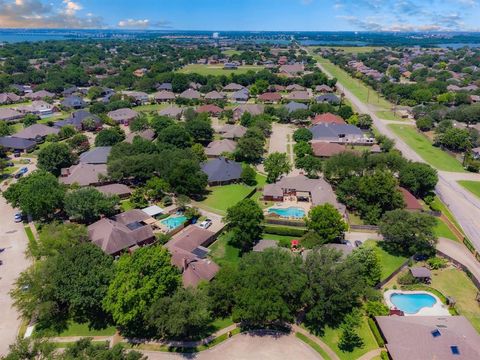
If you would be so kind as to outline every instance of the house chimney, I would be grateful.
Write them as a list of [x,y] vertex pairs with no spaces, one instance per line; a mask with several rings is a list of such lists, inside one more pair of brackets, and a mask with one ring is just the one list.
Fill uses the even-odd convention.
[[182,267],[184,272],[186,270],[188,266],[188,262],[186,257],[184,257],[182,263]]

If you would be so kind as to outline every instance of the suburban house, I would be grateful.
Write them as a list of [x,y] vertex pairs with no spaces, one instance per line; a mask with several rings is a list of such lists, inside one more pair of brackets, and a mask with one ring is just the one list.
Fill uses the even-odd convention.
[[33,150],[38,145],[35,141],[27,139],[23,139],[15,137],[5,136],[7,137],[0,137],[0,146],[6,150],[8,151],[21,152],[25,152]]
[[109,155],[111,150],[111,146],[105,146],[101,147],[96,147],[90,150],[85,152],[80,155],[79,160],[80,163],[91,164],[106,164]]
[[286,96],[287,100],[294,101],[305,102],[309,102],[310,100],[310,94],[306,91],[292,91],[291,93]]
[[48,116],[53,114],[57,109],[52,105],[42,100],[36,100],[31,103],[32,104],[26,105],[21,105],[17,107],[17,110],[25,114],[30,113],[30,114],[34,114],[42,117],[43,116]]
[[207,247],[215,240],[215,234],[208,230],[203,229],[197,226],[193,225],[174,235],[170,241],[165,246],[170,252],[172,256],[171,260],[173,265],[177,266],[182,272],[182,281],[184,287],[196,287],[202,281],[211,281],[219,270],[219,266],[207,258],[208,251]]
[[163,83],[157,86],[157,90],[162,91],[162,90],[171,91],[173,90],[172,84],[170,83]]
[[85,107],[86,105],[85,101],[80,97],[75,95],[71,95],[63,100],[61,103],[62,106],[69,109],[81,109]]
[[336,95],[331,93],[326,93],[328,94],[323,94],[319,96],[316,97],[316,102],[319,103],[328,103],[332,105],[336,105],[340,104],[340,100]]
[[104,185],[96,187],[96,189],[105,195],[111,196],[114,195],[118,196],[120,199],[124,199],[129,197],[132,193],[132,189],[130,189],[127,185],[118,183]]
[[298,110],[308,110],[308,106],[305,104],[300,103],[291,101],[286,105],[285,106],[285,107],[289,113],[291,113]]
[[133,143],[134,138],[138,136],[139,137],[145,140],[152,141],[153,141],[155,137],[155,133],[154,130],[150,129],[148,129],[138,132],[133,132],[127,135],[125,141],[125,142],[129,143]]
[[220,157],[213,159],[209,160],[201,165],[202,170],[208,177],[208,184],[211,186],[224,185],[232,183],[237,182],[241,179],[242,170],[242,164],[222,157]]
[[21,100],[21,97],[17,95],[14,93],[0,93],[0,105],[3,105],[15,103]]
[[21,113],[13,109],[7,108],[0,108],[0,121],[12,121],[20,119],[24,117],[24,114]]
[[291,76],[297,76],[302,74],[305,70],[305,68],[303,64],[299,63],[294,63],[296,64],[288,64],[280,66],[279,71],[280,74],[285,74]]
[[234,102],[241,103],[246,103],[249,99],[249,93],[248,89],[244,88],[235,92],[230,95],[230,100]]
[[306,89],[306,88],[298,84],[291,84],[286,87],[285,90],[289,92],[296,91],[305,91]]
[[235,150],[237,145],[235,141],[228,139],[224,139],[220,140],[215,140],[209,143],[207,147],[205,148],[205,152],[206,156],[210,158],[213,157],[218,157],[225,153],[233,153]]
[[402,187],[398,188],[402,194],[405,205],[405,209],[409,211],[422,211],[423,209],[422,205],[420,203],[416,197],[406,189]]
[[101,178],[107,175],[107,164],[96,164],[80,163],[67,168],[61,169],[61,175],[58,182],[69,185],[76,184],[80,186],[87,186],[91,185],[93,186],[102,184],[104,182]]
[[109,118],[118,123],[121,124],[128,126],[131,121],[138,117],[138,113],[135,111],[129,108],[123,108],[112,111],[110,111],[107,115]]
[[313,135],[313,141],[333,142],[342,143],[364,143],[368,142],[362,130],[355,126],[346,124],[317,124],[310,128]]
[[342,144],[333,143],[325,142],[316,142],[311,144],[312,149],[313,153],[314,156],[322,158],[328,158],[346,151],[346,146]]
[[265,109],[264,105],[260,104],[244,104],[238,106],[234,108],[233,113],[233,120],[238,121],[245,112],[247,112],[254,116],[263,114]]
[[182,115],[183,111],[182,108],[181,108],[177,106],[171,106],[169,107],[168,107],[159,111],[158,114],[161,116],[166,116],[175,119],[180,119]]
[[282,100],[282,96],[280,93],[276,92],[266,92],[268,93],[264,93],[258,96],[258,100],[265,103],[275,104],[281,101]]
[[266,201],[282,202],[292,198],[293,197],[299,202],[308,202],[312,204],[312,206],[321,205],[327,203],[331,204],[343,214],[345,213],[345,206],[339,203],[333,190],[330,184],[322,178],[316,179],[310,179],[303,175],[296,176],[290,176],[284,177],[275,183],[265,185],[263,193],[263,199]]
[[49,135],[54,134],[58,134],[60,130],[58,128],[52,127],[42,124],[34,124],[13,135],[18,138],[27,139],[38,141],[42,141]]
[[333,92],[333,89],[330,87],[326,85],[317,85],[315,88],[315,92],[324,93],[329,93]]
[[376,316],[375,320],[385,341],[390,359],[395,360],[429,359],[442,360],[452,360],[456,359],[461,360],[480,359],[480,336],[467,319],[463,316],[445,316],[441,317],[433,316]]
[[343,118],[337,115],[327,112],[329,113],[325,113],[316,115],[312,121],[313,126],[314,125],[319,124],[346,124],[346,123]]
[[25,94],[25,98],[32,100],[41,100],[47,98],[54,98],[55,96],[55,94],[45,90],[41,90],[39,91]]
[[198,113],[203,113],[205,112],[212,116],[217,117],[223,112],[223,109],[216,105],[212,104],[208,104],[200,106],[196,109],[197,114]]
[[247,128],[241,125],[237,125],[227,124],[217,130],[217,131],[221,136],[222,138],[227,139],[238,139],[244,136],[247,131]]
[[180,98],[191,100],[200,100],[201,98],[201,93],[198,91],[190,88],[186,90],[179,95],[179,99]]
[[114,256],[118,256],[125,251],[132,251],[141,246],[155,242],[155,237],[151,226],[145,223],[151,217],[141,210],[135,209],[124,213],[117,215],[110,219],[104,218],[88,226],[88,235],[90,240],[107,254]]
[[225,91],[231,92],[238,91],[245,88],[244,86],[235,83],[231,83],[227,85],[222,89]]
[[170,102],[175,100],[175,94],[171,91],[163,90],[153,94],[153,96],[154,100],[158,103],[166,102]]
[[225,95],[216,91],[212,91],[205,94],[205,100],[215,101],[219,100],[223,100],[225,97]]
[[69,118],[54,123],[54,126],[60,128],[66,126],[71,126],[75,127],[79,131],[85,130],[84,122],[88,120],[93,122],[95,128],[99,130],[102,126],[102,123],[100,119],[97,115],[94,115],[89,112],[85,110],[79,110],[79,111],[72,113]]
[[135,103],[137,105],[142,105],[147,104],[150,100],[148,94],[144,92],[136,91],[122,91],[121,94],[132,99]]

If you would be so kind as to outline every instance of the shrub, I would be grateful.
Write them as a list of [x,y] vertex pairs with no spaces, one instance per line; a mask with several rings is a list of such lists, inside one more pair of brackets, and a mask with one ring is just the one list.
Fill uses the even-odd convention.
[[164,198],[163,196],[162,202],[165,207],[171,206],[173,203],[173,201],[171,197],[169,196],[165,196]]
[[427,260],[427,263],[431,269],[435,270],[440,269],[446,267],[447,263],[447,260],[439,257],[434,257]]
[[412,274],[411,275],[410,271],[407,271],[407,272],[400,276],[399,275],[398,282],[399,284],[404,285],[411,285],[416,283],[416,281]]
[[368,321],[369,326],[372,332],[379,347],[383,347],[385,344],[385,343],[375,322],[373,319],[369,318]]
[[388,352],[386,351],[381,351],[381,354],[380,355],[382,360],[389,360]]
[[381,302],[379,301],[368,301],[365,305],[365,309],[366,313],[369,317],[380,316],[385,316],[389,314],[389,308]]
[[295,228],[276,226],[272,226],[266,225],[264,228],[264,232],[266,233],[278,235],[289,236],[301,237],[302,236],[306,233],[306,229],[299,228]]

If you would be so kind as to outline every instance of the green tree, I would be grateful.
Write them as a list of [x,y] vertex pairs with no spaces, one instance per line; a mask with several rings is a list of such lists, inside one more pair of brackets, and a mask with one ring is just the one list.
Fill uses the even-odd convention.
[[112,146],[124,140],[125,140],[125,134],[122,129],[115,127],[111,127],[113,128],[104,129],[99,132],[96,136],[95,141],[95,146],[99,147],[102,146]]
[[179,148],[189,148],[192,144],[192,139],[190,133],[186,131],[186,129],[179,125],[175,124],[170,126],[169,126],[162,131],[158,136],[158,141],[162,143],[169,144]]
[[161,199],[164,195],[170,191],[170,185],[164,179],[157,177],[153,177],[146,182],[145,188],[147,197],[152,200],[157,200]]
[[8,124],[8,123],[4,121],[0,121],[0,136],[7,136],[12,134],[12,129]]
[[361,314],[358,313],[358,311],[354,311],[347,315],[341,327],[342,331],[339,340],[338,346],[342,351],[351,352],[356,348],[360,348],[363,347],[364,343],[362,339],[358,334],[358,328],[361,323]]
[[264,143],[261,139],[254,137],[247,137],[245,136],[239,139],[235,153],[235,158],[239,161],[244,161],[248,163],[253,164],[260,162],[264,152]]
[[272,183],[276,182],[279,177],[283,174],[289,173],[291,169],[291,165],[285,153],[273,152],[265,159],[264,164],[265,171],[267,172],[267,182]]
[[64,201],[64,205],[67,215],[77,221],[89,224],[99,219],[101,215],[110,216],[115,213],[115,207],[119,204],[119,200],[118,196],[111,196],[103,194],[93,187],[85,187],[67,193]]
[[14,207],[19,207],[23,213],[30,215],[35,220],[50,218],[62,207],[65,191],[64,187],[60,184],[55,176],[45,171],[37,170],[29,175],[20,179],[17,183],[11,184],[7,190],[3,194],[6,200]]
[[373,287],[379,283],[381,279],[382,271],[382,267],[378,256],[374,249],[369,247],[362,246],[355,250],[350,256],[349,260],[353,260],[357,262],[361,267],[361,271],[360,275],[365,279],[366,284]]
[[206,334],[208,327],[212,320],[209,308],[209,301],[204,291],[190,287],[186,289],[180,288],[171,296],[161,298],[154,303],[150,309],[147,317],[149,324],[155,328],[156,335],[160,338],[189,338],[198,337]]
[[37,123],[39,119],[39,116],[32,114],[27,114],[23,119],[23,123],[24,127],[28,127],[32,125]]
[[[323,243],[330,243],[343,239],[345,231],[347,230],[347,226],[342,216],[333,205],[326,203],[326,204],[313,207],[309,212],[306,223],[308,229],[316,233]],[[321,244],[305,244],[311,248]]]
[[196,158],[199,162],[203,162],[207,160],[207,156],[205,153],[205,149],[200,143],[196,143],[192,145],[191,149],[194,154]]
[[46,171],[50,172],[56,176],[59,176],[62,168],[67,168],[74,164],[76,157],[71,151],[67,144],[61,143],[52,143],[41,149],[38,155],[38,168]]
[[151,119],[150,125],[154,130],[157,135],[159,134],[165,129],[170,126],[175,124],[174,120],[168,117],[164,116],[155,116]]
[[256,172],[253,167],[252,167],[248,165],[244,165],[242,171],[241,176],[242,182],[249,186],[255,186],[257,183],[256,176]]
[[55,359],[55,354],[56,348],[54,344],[45,339],[20,338],[20,336],[13,345],[9,345],[9,353],[2,360],[30,360]]
[[199,164],[196,160],[182,159],[176,163],[176,164],[166,176],[166,178],[174,192],[178,194],[194,197],[198,197],[204,194],[208,181],[208,177],[201,169]]
[[148,309],[158,300],[163,297],[172,295],[181,283],[181,277],[177,269],[172,266],[169,251],[161,246],[142,247],[131,254],[122,255],[114,267],[115,274],[103,303],[103,308],[112,315],[114,321],[127,334],[142,334]]
[[70,125],[66,125],[68,126],[63,126],[60,130],[58,134],[60,139],[66,139],[70,138],[76,134],[76,131],[74,127]]
[[296,161],[297,161],[303,158],[308,155],[313,155],[313,151],[311,146],[308,142],[302,141],[298,142],[294,145],[294,152],[296,157]]
[[148,120],[146,116],[138,116],[129,123],[129,127],[132,132],[140,132],[147,129],[149,126]]
[[416,120],[416,127],[421,131],[429,131],[433,128],[434,124],[434,123],[432,119],[428,117],[424,117]]
[[187,122],[185,126],[187,132],[190,134],[194,141],[205,145],[212,141],[214,132],[212,127],[209,121],[202,120],[198,119],[194,119],[194,120]]
[[305,171],[307,176],[310,178],[318,178],[318,174],[322,169],[323,165],[321,159],[315,157],[315,156],[311,155],[307,155],[301,158],[297,158],[296,163],[296,167]]
[[129,201],[132,207],[135,208],[139,209],[144,208],[148,206],[147,194],[146,189],[142,187],[137,187],[132,193],[129,199]]
[[410,162],[401,168],[399,175],[399,180],[401,185],[409,190],[414,194],[419,197],[423,197],[433,191],[438,181],[438,175],[437,170],[433,168],[427,164],[415,162]]
[[263,231],[262,224],[264,218],[262,209],[259,206],[254,200],[248,198],[241,201],[235,205],[227,209],[226,223],[232,233],[232,237],[231,240],[232,244],[244,251],[250,250],[253,246],[261,237]]
[[74,136],[70,138],[67,142],[70,147],[75,151],[78,153],[81,153],[89,150],[90,146],[88,138],[85,134],[75,134]]
[[360,114],[359,116],[358,114],[358,119],[357,126],[362,129],[369,129],[372,127],[373,123],[373,121],[370,115],[366,114]]
[[293,138],[297,143],[300,142],[308,142],[312,140],[313,136],[312,132],[309,129],[305,128],[300,128],[294,131]]
[[437,221],[434,217],[426,214],[410,212],[403,210],[396,210],[385,213],[380,223],[380,232],[383,236],[386,244],[392,252],[408,255],[412,255],[417,253],[426,254],[433,254],[435,250],[435,246],[437,239],[434,231]]

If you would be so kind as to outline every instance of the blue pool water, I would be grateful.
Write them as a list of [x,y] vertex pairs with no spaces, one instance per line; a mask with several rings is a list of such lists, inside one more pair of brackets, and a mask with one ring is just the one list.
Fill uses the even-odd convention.
[[305,212],[303,209],[294,207],[290,207],[285,209],[276,208],[272,208],[268,210],[269,213],[273,213],[285,218],[297,218],[299,219],[304,217],[305,216]]
[[421,309],[425,307],[432,307],[437,302],[435,298],[428,294],[409,294],[395,293],[390,296],[391,302],[400,310],[408,314],[415,314]]
[[169,217],[163,220],[161,220],[161,223],[168,227],[169,230],[173,230],[182,225],[187,219],[185,216],[178,216],[176,217]]

